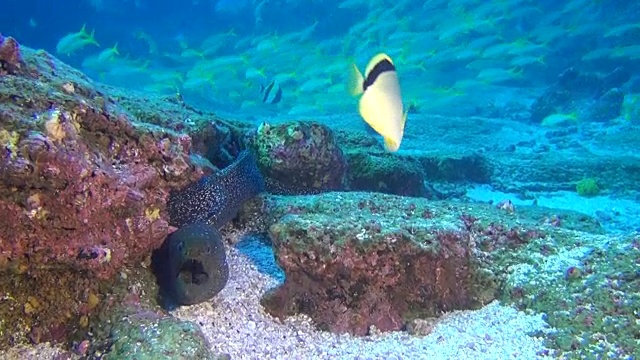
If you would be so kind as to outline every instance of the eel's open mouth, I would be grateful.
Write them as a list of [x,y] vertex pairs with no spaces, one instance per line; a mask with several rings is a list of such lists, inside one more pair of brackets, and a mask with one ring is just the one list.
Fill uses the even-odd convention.
[[178,275],[179,278],[186,284],[200,285],[206,283],[209,279],[209,274],[205,270],[203,265],[201,261],[194,259],[188,259],[182,263]]

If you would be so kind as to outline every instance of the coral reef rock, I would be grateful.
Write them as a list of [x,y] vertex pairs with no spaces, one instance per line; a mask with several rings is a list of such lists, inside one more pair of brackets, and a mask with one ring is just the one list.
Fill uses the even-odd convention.
[[[0,276],[0,291],[7,300],[0,303],[0,348],[24,343],[67,342],[74,334],[96,330],[88,326],[104,303],[95,300],[107,298],[123,273],[146,262],[153,250],[161,245],[171,231],[166,203],[171,191],[184,188],[202,177],[203,171],[193,163],[190,137],[175,131],[191,132],[214,120],[222,132],[227,126],[211,114],[195,111],[177,99],[169,100],[117,89],[94,83],[84,75],[43,51],[37,51],[21,46],[13,39],[0,36]],[[180,128],[168,126],[177,118],[185,120]]]
[[259,166],[266,178],[269,191],[277,193],[306,193],[342,189],[346,168],[346,162],[342,151],[336,142],[333,132],[328,126],[316,122],[299,121],[280,124],[269,124],[265,123],[249,133],[247,142],[257,153]]
[[25,76],[6,74],[0,77],[0,231],[0,269],[19,262],[31,269],[40,267],[67,266],[77,270],[88,270],[101,277],[113,275],[123,264],[135,264],[161,244],[169,231],[165,203],[170,189],[180,187],[200,177],[201,171],[189,163],[190,138],[151,127],[120,111],[82,75],[51,58],[44,52],[33,53],[25,48],[20,56],[30,68]]
[[400,330],[414,318],[438,317],[443,311],[478,308],[497,297],[499,269],[492,268],[491,254],[495,249],[514,248],[544,235],[537,220],[521,218],[517,213],[508,213],[488,204],[455,204],[381,194],[351,192],[345,193],[332,192],[317,196],[275,197],[268,200],[273,218],[269,232],[278,262],[286,274],[285,283],[264,297],[263,304],[272,315],[282,317],[297,313],[305,313],[312,317],[321,328],[340,333],[367,334],[371,326],[383,331]]
[[386,193],[396,195],[421,197],[427,195],[427,190],[425,186],[425,173],[419,161],[408,157],[401,157],[388,153],[373,154],[361,151],[347,153],[348,165],[349,163],[347,180],[350,189],[356,191],[369,191]]

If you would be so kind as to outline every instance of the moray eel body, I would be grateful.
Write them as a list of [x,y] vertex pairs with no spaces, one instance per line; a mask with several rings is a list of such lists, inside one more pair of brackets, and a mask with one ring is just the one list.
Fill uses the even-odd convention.
[[171,225],[178,227],[201,221],[206,221],[213,226],[218,229],[227,223],[235,217],[243,204],[265,189],[264,179],[258,168],[254,155],[248,151],[242,151],[236,161],[221,171],[203,178],[180,192],[172,193],[167,204]]
[[196,222],[182,227],[170,235],[167,240],[168,262],[167,276],[170,289],[174,299],[182,305],[196,304],[207,300],[218,294],[228,282],[229,272],[222,236],[218,230],[203,222]]

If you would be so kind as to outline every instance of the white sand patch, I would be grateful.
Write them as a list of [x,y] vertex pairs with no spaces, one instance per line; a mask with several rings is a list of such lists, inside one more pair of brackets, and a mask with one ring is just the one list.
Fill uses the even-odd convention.
[[53,345],[49,343],[43,343],[36,345],[27,345],[14,347],[5,351],[0,351],[0,359],[7,360],[49,360],[61,358],[62,359],[77,359],[78,357],[71,353],[66,351],[59,346]]
[[[607,196],[583,197],[574,192],[566,191],[557,191],[559,192],[539,193],[535,194],[538,206],[556,209],[570,210],[582,213],[598,219],[606,230],[611,233],[626,233],[640,229],[640,203],[629,199],[616,198]],[[507,193],[495,190],[487,185],[479,185],[467,190],[467,196],[473,200],[485,202],[493,201],[495,203],[507,199],[511,200],[516,206],[523,205],[532,205],[533,200],[525,200],[519,199],[517,194]]]

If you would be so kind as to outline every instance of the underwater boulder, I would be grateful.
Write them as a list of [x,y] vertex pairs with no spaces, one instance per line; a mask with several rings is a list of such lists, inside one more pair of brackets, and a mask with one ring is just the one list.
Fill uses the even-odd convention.
[[241,142],[243,130],[239,129],[216,118],[197,124],[188,132],[192,139],[194,152],[201,155],[211,163],[218,168],[224,168],[234,161],[241,148]]
[[[191,163],[191,139],[141,119],[157,119],[158,123],[170,121],[157,115],[178,112],[176,104],[160,102],[150,106],[148,98],[108,88],[130,104],[137,104],[135,113],[128,111],[100,86],[81,73],[47,53],[20,46],[13,39],[2,37],[0,44],[0,88],[3,94],[0,98],[0,233],[12,236],[0,236],[0,267],[4,281],[0,283],[0,293],[11,295],[20,305],[29,303],[27,312],[16,312],[14,306],[0,308],[0,317],[5,320],[0,336],[0,348],[23,342],[67,341],[71,332],[81,332],[96,308],[87,306],[87,294],[101,296],[123,270],[139,266],[165,239],[170,231],[165,205],[171,190],[181,188],[201,178],[203,171]],[[181,118],[201,116],[180,106]],[[146,116],[144,111],[152,106],[155,110],[152,116]]]
[[402,157],[388,153],[373,153],[356,151],[347,154],[348,169],[347,178],[348,189],[355,191],[365,191],[380,192],[390,194],[406,196],[414,196],[418,197],[427,195],[427,190],[425,186],[425,173],[419,161],[415,159],[407,157]]
[[140,358],[147,359],[177,358],[182,359],[218,359],[219,357],[211,351],[210,345],[199,326],[193,322],[180,320],[172,316],[150,311],[140,311],[123,316],[115,321],[108,340],[110,345],[101,358],[108,359]]
[[418,158],[421,164],[424,169],[427,180],[442,182],[449,182],[453,183],[458,182],[487,183],[491,182],[492,172],[492,167],[486,156],[477,152],[472,153],[434,156],[426,156]]
[[10,37],[3,37],[0,33],[0,76],[5,75],[13,75],[19,73],[24,66],[24,64],[20,50],[20,46],[14,38]]
[[460,204],[372,193],[346,192],[332,192],[314,196],[272,197],[270,211],[274,218],[269,233],[278,263],[286,275],[285,283],[264,296],[262,303],[271,315],[282,318],[299,313],[308,314],[320,328],[337,333],[368,334],[371,325],[382,331],[400,330],[414,318],[437,317],[446,311],[477,308],[493,300],[499,292],[499,278],[504,271],[498,262],[488,261],[495,251],[510,251],[544,236],[536,220],[503,211],[489,204]]
[[38,72],[39,76],[8,75],[0,76],[0,86],[6,95],[0,103],[2,125],[0,132],[0,229],[13,235],[10,242],[2,242],[1,270],[16,262],[23,262],[30,271],[53,266],[88,272],[101,278],[110,278],[124,265],[137,264],[163,241],[169,231],[168,218],[164,208],[171,189],[181,187],[199,178],[203,172],[190,163],[191,139],[140,122],[134,117],[120,112],[117,106],[105,107],[104,100],[91,81],[75,70],[42,52],[21,48],[27,73]]
[[560,88],[553,87],[543,92],[540,96],[535,99],[530,108],[531,117],[531,121],[535,123],[540,123],[543,119],[552,114],[570,112],[573,105],[573,96],[570,91]]
[[619,116],[624,96],[617,94],[619,88],[631,79],[631,73],[620,66],[607,74],[601,75],[597,73],[580,71],[572,67],[565,70],[558,77],[558,81],[543,91],[533,102],[530,108],[532,122],[539,123],[548,116],[554,114],[562,114],[577,113],[584,114],[587,121],[606,121]]
[[326,125],[310,121],[297,121],[280,124],[271,124],[263,123],[257,129],[250,132],[247,139],[248,147],[254,150],[257,154],[259,168],[265,176],[267,184],[267,190],[276,193],[307,193],[343,189],[343,183],[346,170],[346,162],[342,151],[336,141],[332,130]]

